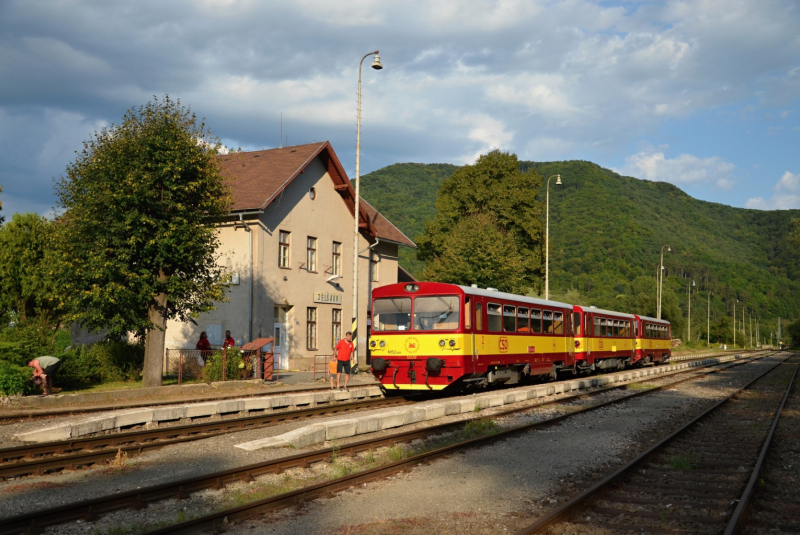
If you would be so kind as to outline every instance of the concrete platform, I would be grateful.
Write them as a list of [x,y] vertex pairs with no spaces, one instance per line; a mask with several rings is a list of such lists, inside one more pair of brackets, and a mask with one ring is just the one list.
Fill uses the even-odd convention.
[[473,412],[531,399],[541,398],[563,392],[568,392],[661,376],[689,368],[721,363],[739,359],[739,355],[727,355],[698,361],[646,368],[540,385],[521,387],[505,392],[491,392],[446,400],[439,400],[419,403],[407,408],[394,408],[362,415],[316,423],[283,434],[236,445],[240,449],[251,451],[263,448],[294,447],[298,448],[333,440],[399,427],[423,421],[433,420],[444,416]]
[[108,412],[100,416],[95,416],[34,431],[16,434],[14,438],[26,442],[42,442],[66,440],[90,435],[106,431],[123,431],[130,427],[143,425],[156,428],[160,423],[177,422],[188,424],[194,419],[232,415],[243,417],[283,410],[293,410],[382,397],[381,389],[376,386],[352,387],[349,391],[323,391],[310,393],[284,394],[234,400],[227,399],[218,401],[180,404],[171,406]]

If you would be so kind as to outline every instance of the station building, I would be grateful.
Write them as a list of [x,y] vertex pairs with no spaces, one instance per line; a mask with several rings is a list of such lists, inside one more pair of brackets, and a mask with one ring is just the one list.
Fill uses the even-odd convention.
[[[354,213],[355,191],[329,141],[260,151],[236,153],[219,157],[223,174],[232,179],[233,207],[228,217],[218,225],[220,262],[230,275],[232,283],[227,302],[218,303],[215,309],[196,318],[196,324],[168,321],[165,344],[166,349],[193,349],[201,331],[206,331],[212,346],[221,347],[227,329],[239,345],[261,337],[274,337],[277,369],[311,370],[315,355],[330,355],[335,344],[352,326]],[[367,321],[371,289],[411,278],[398,264],[398,247],[416,247],[413,242],[363,199],[359,202],[359,268],[358,310],[360,322],[357,339],[359,364],[366,364]]]

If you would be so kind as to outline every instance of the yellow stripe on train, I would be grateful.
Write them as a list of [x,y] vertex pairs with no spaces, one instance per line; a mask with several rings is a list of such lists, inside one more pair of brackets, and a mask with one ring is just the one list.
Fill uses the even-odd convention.
[[545,336],[512,334],[476,334],[474,338],[475,342],[473,350],[473,335],[456,333],[428,334],[409,334],[372,335],[369,344],[373,357],[414,359],[418,356],[472,355],[475,349],[479,355],[490,354],[522,354],[568,352],[572,338],[560,336]]

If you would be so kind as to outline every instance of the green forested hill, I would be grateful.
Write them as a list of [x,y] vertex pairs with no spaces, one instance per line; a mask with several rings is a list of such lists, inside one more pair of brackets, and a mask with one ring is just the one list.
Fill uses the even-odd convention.
[[[734,300],[739,323],[744,308],[748,324],[751,312],[760,316],[762,335],[775,330],[776,317],[793,319],[800,315],[800,268],[797,254],[786,241],[792,218],[800,217],[800,211],[761,211],[736,208],[694,199],[673,185],[625,177],[586,161],[545,162],[521,162],[524,169],[534,167],[543,179],[560,172],[564,186],[550,185],[550,278],[551,298],[655,316],[656,282],[661,245],[668,244],[673,250],[664,254],[663,316],[673,322],[676,337],[686,338],[688,287],[695,280],[692,302],[692,336],[705,338],[708,296],[711,291],[711,338],[731,332],[731,316]],[[362,177],[362,195],[413,240],[424,230],[424,222],[433,217],[439,184],[458,168],[447,164],[395,164]],[[417,275],[422,267],[413,250],[401,249],[401,264]],[[741,324],[736,339],[741,342]]]

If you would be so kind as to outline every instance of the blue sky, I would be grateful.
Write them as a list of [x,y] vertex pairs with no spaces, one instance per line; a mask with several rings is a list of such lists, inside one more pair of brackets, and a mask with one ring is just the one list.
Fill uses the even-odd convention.
[[281,112],[284,135],[290,145],[329,139],[351,177],[354,173],[356,84],[360,57],[379,48],[385,69],[363,72],[362,174],[398,162],[471,164],[479,154],[498,147],[531,161],[584,159],[637,178],[670,182],[697,198],[734,206],[762,209],[800,208],[800,114],[800,5],[794,0],[729,0],[600,2],[571,0],[385,2],[365,0],[271,2],[211,0],[113,2],[4,0],[0,5],[0,144],[0,199],[3,215],[27,211],[49,214],[55,203],[52,184],[94,131],[120,120],[126,109],[166,93],[192,108],[228,146],[251,150],[279,146]]

